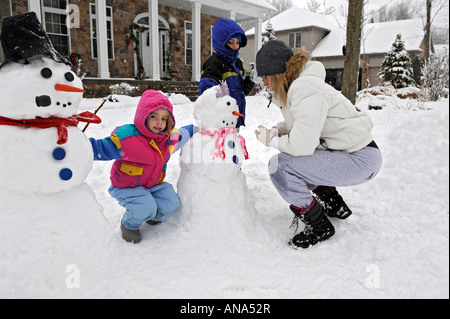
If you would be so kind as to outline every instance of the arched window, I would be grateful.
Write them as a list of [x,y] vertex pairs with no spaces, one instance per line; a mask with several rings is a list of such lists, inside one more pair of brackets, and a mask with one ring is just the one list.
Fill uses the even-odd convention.
[[[144,14],[139,14],[134,20],[134,22],[140,25],[144,26],[148,26],[149,24],[149,18],[148,13],[142,13]],[[161,30],[168,30],[170,29],[169,25],[165,19],[159,16],[158,17],[158,28]]]

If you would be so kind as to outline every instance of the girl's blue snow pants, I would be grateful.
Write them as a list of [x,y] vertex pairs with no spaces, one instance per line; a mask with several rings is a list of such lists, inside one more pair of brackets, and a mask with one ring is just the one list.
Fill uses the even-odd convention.
[[137,230],[145,222],[149,220],[162,221],[166,221],[175,214],[176,211],[182,206],[178,196],[173,188],[171,184],[164,182],[149,189],[144,187],[128,188],[115,188],[111,186],[109,190],[110,195],[118,200],[119,204],[125,208],[127,208],[122,220],[123,225],[128,229],[133,230]]

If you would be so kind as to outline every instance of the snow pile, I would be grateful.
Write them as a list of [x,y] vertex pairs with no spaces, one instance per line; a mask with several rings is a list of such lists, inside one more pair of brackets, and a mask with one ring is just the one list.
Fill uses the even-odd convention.
[[109,86],[109,88],[111,92],[111,94],[122,95],[129,95],[138,89],[138,87],[137,86],[133,86],[127,83],[123,82],[119,83],[121,84],[117,84]]
[[422,109],[424,108],[423,95],[421,89],[414,87],[409,87],[397,89],[390,85],[378,86],[367,88],[358,92],[357,95],[357,105],[360,110],[379,110],[392,107],[396,109],[404,109],[409,110]]
[[175,93],[171,93],[167,95],[172,104],[175,105],[175,104],[179,105],[187,103],[191,103],[191,101],[186,95]]

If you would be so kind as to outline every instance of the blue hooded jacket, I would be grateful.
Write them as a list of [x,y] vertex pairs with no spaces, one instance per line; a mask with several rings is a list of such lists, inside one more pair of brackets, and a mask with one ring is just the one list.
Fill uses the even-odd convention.
[[[245,95],[250,93],[245,92],[245,79],[244,69],[242,61],[238,58],[239,54],[239,50],[233,50],[227,44],[231,38],[240,38],[240,48],[245,47],[247,43],[247,39],[244,31],[235,21],[228,19],[220,19],[215,22],[212,33],[212,41],[215,52],[204,64],[202,70],[202,76],[198,90],[201,95],[205,90],[219,84],[222,81],[226,81],[231,95],[237,101],[239,108],[239,112],[245,115],[245,110],[246,106]],[[236,128],[244,124],[244,118],[239,118]]]

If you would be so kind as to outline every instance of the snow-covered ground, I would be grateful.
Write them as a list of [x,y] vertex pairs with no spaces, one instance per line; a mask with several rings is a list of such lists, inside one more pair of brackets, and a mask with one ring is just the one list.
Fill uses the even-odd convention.
[[[94,288],[87,284],[85,264],[89,266],[89,259],[78,270],[76,262],[62,269],[55,266],[61,264],[57,250],[50,252],[49,267],[44,275],[41,268],[33,268],[33,260],[41,254],[43,233],[34,231],[34,225],[41,230],[60,219],[49,220],[50,212],[44,210],[55,200],[70,199],[70,193],[45,196],[44,203],[33,207],[32,222],[19,220],[14,210],[0,209],[0,222],[15,227],[17,237],[7,239],[0,247],[1,298],[19,297],[122,298],[328,298],[449,298],[449,99],[426,103],[383,96],[362,98],[357,106],[369,113],[375,124],[373,134],[384,155],[383,169],[374,180],[364,185],[339,189],[354,214],[346,220],[331,219],[336,228],[336,235],[329,240],[304,250],[292,248],[286,244],[294,232],[289,227],[293,216],[289,208],[273,187],[267,172],[267,162],[277,151],[262,146],[255,138],[254,131],[260,123],[270,127],[282,118],[275,104],[270,106],[262,96],[248,97],[247,126],[239,132],[245,137],[250,158],[242,165],[258,216],[250,227],[236,227],[241,233],[234,231],[228,236],[214,232],[214,228],[205,227],[202,233],[192,234],[203,226],[192,227],[183,223],[180,213],[167,222],[156,226],[145,225],[140,228],[144,239],[138,244],[130,244],[122,240],[119,227],[124,210],[108,193],[110,162],[96,162],[86,181],[94,192],[113,234],[113,241],[109,250],[101,250],[95,234],[88,236],[73,232],[67,238],[84,249],[96,251],[91,267],[106,269],[97,279],[98,285]],[[115,96],[119,102],[107,102],[98,114],[104,121],[99,125],[90,124],[86,136],[100,138],[107,137],[115,127],[132,122],[139,98]],[[171,96],[178,127],[193,122],[193,104],[183,95]],[[178,152],[170,159],[166,181],[176,186],[180,170]],[[95,111],[103,99],[84,99],[79,111]],[[27,238],[27,247],[11,251],[9,240],[20,246],[20,237]],[[53,275],[62,277],[61,287],[53,287],[46,278]],[[15,268],[4,260],[20,260],[31,266],[27,268]],[[89,210],[92,203],[74,203],[67,200],[67,204]],[[368,110],[368,104],[383,105],[383,110]],[[79,224],[88,223],[84,214]],[[230,218],[229,222],[238,223],[240,219]],[[228,219],[221,218],[217,228]],[[103,236],[104,230],[97,234]]]

